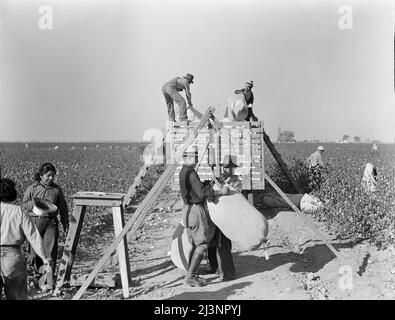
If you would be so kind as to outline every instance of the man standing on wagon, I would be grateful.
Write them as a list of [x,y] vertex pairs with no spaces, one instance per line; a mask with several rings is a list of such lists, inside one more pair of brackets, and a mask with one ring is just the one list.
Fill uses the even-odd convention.
[[258,121],[258,119],[254,114],[252,109],[253,107],[254,100],[254,96],[252,90],[253,86],[253,82],[252,80],[245,82],[245,87],[242,89],[235,90],[234,94],[244,94],[244,95],[248,109],[248,113],[247,117],[244,121],[250,121],[251,118],[252,120],[253,121]]
[[193,106],[191,99],[190,84],[193,84],[194,75],[188,73],[183,77],[176,77],[165,83],[162,88],[162,92],[165,98],[167,106],[169,121],[175,122],[174,101],[179,107],[179,121],[182,122],[187,121],[187,110],[186,103],[185,99],[181,96],[179,92],[185,90],[186,97],[188,102],[188,108]]

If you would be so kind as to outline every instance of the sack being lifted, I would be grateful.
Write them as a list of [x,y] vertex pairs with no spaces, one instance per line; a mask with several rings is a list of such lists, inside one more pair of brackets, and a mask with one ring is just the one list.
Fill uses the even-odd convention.
[[[268,232],[268,223],[266,218],[253,206],[252,206],[242,194],[232,187],[230,187],[229,194],[218,197],[216,202],[208,202],[208,208],[211,219],[216,224],[226,237],[227,237],[233,242],[242,250],[252,250],[258,248],[266,239]],[[218,190],[216,186],[214,190]]]
[[248,115],[248,109],[244,95],[245,94],[234,94],[234,95],[228,98],[227,105],[227,109],[225,113],[225,119],[226,119],[233,122],[236,121],[245,121]]

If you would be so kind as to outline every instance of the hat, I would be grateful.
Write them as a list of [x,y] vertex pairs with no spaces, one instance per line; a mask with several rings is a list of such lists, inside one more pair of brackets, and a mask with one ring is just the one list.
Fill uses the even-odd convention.
[[186,79],[191,83],[193,83],[194,76],[191,74],[187,73],[184,77]]
[[41,198],[35,197],[33,198],[34,204],[33,209],[33,213],[39,216],[47,216],[53,213],[57,212],[58,209],[57,206],[47,200]]
[[231,155],[226,155],[223,160],[224,166],[222,167],[227,168],[233,168],[238,167],[236,157],[234,155],[230,156]]
[[325,150],[323,146],[318,146],[317,150],[325,151],[323,150]]
[[247,81],[246,84],[252,87],[253,87],[253,81],[251,80],[249,81]]

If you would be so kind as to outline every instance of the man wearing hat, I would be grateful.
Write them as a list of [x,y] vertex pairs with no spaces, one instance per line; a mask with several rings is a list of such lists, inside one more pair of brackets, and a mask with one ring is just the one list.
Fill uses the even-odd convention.
[[306,162],[310,169],[311,168],[318,166],[323,168],[325,167],[323,162],[321,156],[324,151],[325,150],[323,146],[318,146],[317,150],[308,157],[306,161]]
[[215,232],[215,227],[209,215],[206,201],[208,197],[213,196],[214,190],[211,183],[202,183],[197,173],[194,168],[197,162],[197,149],[193,147],[189,147],[183,155],[183,166],[179,174],[180,192],[184,203],[183,214],[184,225],[187,230],[188,238],[194,249],[190,258],[188,270],[184,282],[186,285],[194,287],[206,285],[204,280],[197,275],[197,271],[204,255],[207,251]]
[[[209,269],[203,270],[201,272],[212,274],[217,272],[221,277],[221,281],[229,281],[235,279],[235,268],[231,251],[232,249],[232,245],[231,240],[224,235],[221,230],[217,227],[212,243],[208,250]],[[224,188],[231,186],[240,192],[242,192],[242,186],[241,181],[238,176],[234,174],[234,168],[238,167],[236,157],[228,155],[224,157],[223,166],[225,172],[221,175],[221,180],[225,183]]]
[[176,77],[165,83],[162,88],[162,92],[165,98],[167,106],[169,121],[175,122],[174,101],[179,107],[179,121],[182,122],[187,121],[187,112],[186,103],[185,99],[181,96],[179,92],[185,90],[186,97],[188,102],[188,107],[193,107],[191,100],[190,84],[193,83],[194,76],[188,73],[183,77]]
[[246,121],[250,121],[251,118],[254,121],[258,121],[258,119],[254,114],[252,109],[254,101],[254,96],[252,90],[253,86],[253,82],[252,80],[245,82],[245,86],[244,89],[237,90],[236,89],[234,93],[237,94],[244,94],[244,95],[248,109],[248,114],[246,120]]

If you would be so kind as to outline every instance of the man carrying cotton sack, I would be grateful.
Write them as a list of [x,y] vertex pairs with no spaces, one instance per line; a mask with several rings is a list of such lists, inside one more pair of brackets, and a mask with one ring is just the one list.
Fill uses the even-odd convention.
[[[268,232],[268,226],[267,219],[253,206],[252,206],[241,192],[241,185],[239,179],[235,179],[234,174],[230,171],[223,176],[227,182],[233,182],[229,189],[229,193],[219,197],[213,202],[208,202],[208,207],[211,219],[214,223],[228,239],[237,244],[237,247],[242,250],[251,250],[256,249],[262,245],[266,240]],[[220,192],[219,187],[215,186],[214,190]],[[234,164],[237,160],[236,157],[230,157],[235,159],[236,161],[231,160]]]
[[[212,243],[208,250],[209,270],[202,270],[203,273],[213,274],[214,273],[219,273],[222,281],[229,281],[236,278],[235,272],[235,268],[231,251],[232,251],[232,243],[230,239],[224,235],[221,229],[217,227]],[[224,159],[224,173],[222,174],[220,179],[224,184],[221,190],[221,195],[228,195],[232,186],[241,193],[242,189],[241,181],[238,176],[234,174],[234,170],[237,166],[235,157],[227,155]]]
[[184,284],[194,287],[205,285],[205,281],[197,275],[197,271],[204,255],[208,250],[209,245],[213,238],[215,233],[215,226],[212,221],[208,212],[207,203],[207,198],[213,196],[214,192],[212,184],[203,184],[194,168],[197,161],[198,153],[195,147],[190,146],[185,152],[183,156],[183,166],[179,174],[180,192],[184,203],[183,214],[184,225],[187,230],[188,239],[193,246],[186,277],[185,275]]

